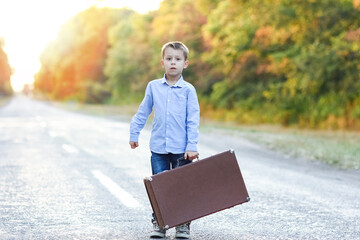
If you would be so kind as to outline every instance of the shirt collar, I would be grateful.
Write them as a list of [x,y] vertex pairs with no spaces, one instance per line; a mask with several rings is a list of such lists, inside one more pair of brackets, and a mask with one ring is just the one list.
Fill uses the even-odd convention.
[[[180,78],[175,84],[175,85],[172,86],[174,87],[183,87],[184,85],[184,80],[182,74]],[[161,83],[166,84],[164,83],[168,84],[166,80],[166,79],[165,75],[166,77],[165,73],[161,81]]]

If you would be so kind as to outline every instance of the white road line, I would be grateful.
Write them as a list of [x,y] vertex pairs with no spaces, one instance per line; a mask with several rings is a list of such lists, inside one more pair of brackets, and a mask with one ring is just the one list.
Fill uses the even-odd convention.
[[126,206],[132,208],[140,207],[142,205],[135,199],[134,199],[132,195],[131,195],[119,186],[113,181],[102,173],[101,171],[97,170],[93,170],[92,172],[95,177],[115,196]]
[[58,136],[58,134],[56,132],[49,130],[48,133],[50,137],[54,138]]
[[64,144],[63,143],[62,148],[69,153],[78,153],[78,150],[74,147],[70,145]]
[[47,123],[44,121],[40,121],[40,125],[42,128],[46,128],[47,127]]

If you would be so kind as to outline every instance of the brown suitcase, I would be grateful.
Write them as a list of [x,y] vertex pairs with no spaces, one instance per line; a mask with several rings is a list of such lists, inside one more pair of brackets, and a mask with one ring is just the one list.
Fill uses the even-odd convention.
[[244,181],[233,150],[230,150],[195,162],[164,172],[145,178],[144,182],[151,205],[154,212],[160,228],[167,229],[202,217],[246,202],[250,200]]

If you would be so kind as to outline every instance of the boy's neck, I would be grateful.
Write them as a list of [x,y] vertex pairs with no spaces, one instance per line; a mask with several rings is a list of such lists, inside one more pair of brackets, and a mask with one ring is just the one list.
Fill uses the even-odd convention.
[[177,82],[181,77],[181,75],[179,76],[172,77],[165,74],[166,81],[167,81],[170,86],[172,86],[176,84]]

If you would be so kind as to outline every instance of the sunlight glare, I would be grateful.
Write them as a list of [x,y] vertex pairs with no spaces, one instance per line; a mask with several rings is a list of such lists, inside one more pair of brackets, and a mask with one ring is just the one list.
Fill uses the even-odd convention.
[[5,42],[4,49],[8,56],[10,65],[13,69],[13,74],[11,80],[14,91],[21,91],[25,83],[33,83],[33,78],[40,67],[39,56],[48,43],[56,39],[59,28],[70,18],[80,12],[92,6],[120,8],[125,6],[133,9],[140,13],[145,13],[151,10],[156,10],[159,6],[161,0],[152,1],[136,0],[132,1],[112,0],[63,0],[59,1],[39,0],[14,0],[10,1],[4,1],[0,2],[0,37],[4,38]]

